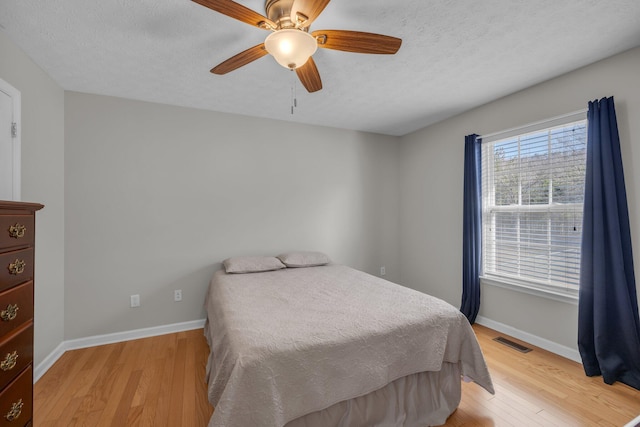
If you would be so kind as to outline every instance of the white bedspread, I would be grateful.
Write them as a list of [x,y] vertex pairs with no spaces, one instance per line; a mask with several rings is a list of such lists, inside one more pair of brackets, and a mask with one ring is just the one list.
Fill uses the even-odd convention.
[[291,420],[341,401],[372,392],[401,377],[424,371],[439,371],[443,362],[461,363],[463,373],[493,394],[492,382],[474,333],[465,317],[456,308],[441,300],[344,266],[331,265],[322,267],[292,268],[271,272],[233,275],[220,270],[214,274],[206,304],[208,318],[206,332],[212,352],[208,363],[209,399],[215,410],[208,426],[264,426],[281,427]]

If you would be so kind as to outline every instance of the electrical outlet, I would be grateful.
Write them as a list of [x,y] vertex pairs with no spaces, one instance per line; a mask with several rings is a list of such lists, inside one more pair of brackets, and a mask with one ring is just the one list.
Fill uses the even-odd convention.
[[380,269],[380,274],[381,276],[385,276],[386,274],[386,270],[385,266],[382,266]]
[[130,306],[133,307],[139,307],[140,305],[140,295],[136,295],[138,294],[134,295],[131,295],[130,298]]
[[182,301],[182,292],[179,288],[178,290],[174,290],[174,301]]

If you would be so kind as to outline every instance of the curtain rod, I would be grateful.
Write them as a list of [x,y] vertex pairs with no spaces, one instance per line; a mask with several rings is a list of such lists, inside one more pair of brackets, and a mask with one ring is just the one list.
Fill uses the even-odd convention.
[[573,116],[576,116],[581,114],[585,114],[588,112],[588,108],[584,108],[576,111],[560,115],[543,120],[526,124],[524,125],[484,135],[480,135],[477,137],[482,139],[486,138],[490,138],[498,135],[505,134],[521,130],[530,127],[542,125],[544,124]]

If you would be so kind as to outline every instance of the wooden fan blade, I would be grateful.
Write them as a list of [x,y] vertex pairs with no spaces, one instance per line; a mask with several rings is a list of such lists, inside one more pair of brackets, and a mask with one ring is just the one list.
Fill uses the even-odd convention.
[[330,0],[294,0],[291,9],[291,20],[295,23],[300,23],[300,26],[305,27],[309,27],[314,20],[318,17],[328,4]]
[[320,30],[311,32],[318,42],[318,47],[323,48],[359,53],[376,54],[395,54],[401,46],[402,40],[394,37],[378,34],[354,31],[338,30]]
[[211,69],[211,72],[215,74],[222,75],[241,67],[262,57],[268,53],[265,48],[263,42],[238,54],[230,58]]
[[277,27],[273,22],[266,17],[250,9],[231,0],[192,0],[192,1],[215,11],[253,26],[265,29],[273,29]]
[[318,91],[322,89],[322,84],[320,76],[314,61],[311,56],[307,61],[302,67],[296,68],[296,73],[304,87],[311,93]]

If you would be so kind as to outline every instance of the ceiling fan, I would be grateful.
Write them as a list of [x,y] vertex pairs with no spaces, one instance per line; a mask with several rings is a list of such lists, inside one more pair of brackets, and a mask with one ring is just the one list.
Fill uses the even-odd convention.
[[309,27],[325,8],[330,0],[265,0],[266,17],[232,0],[191,0],[203,6],[253,26],[273,32],[263,42],[234,56],[219,64],[211,70],[212,73],[222,75],[237,69],[270,53],[280,65],[295,71],[303,86],[311,93],[322,89],[322,81],[312,56],[318,47],[349,52],[376,54],[396,54],[403,40],[394,37],[366,32],[339,30],[319,30],[309,33]]

